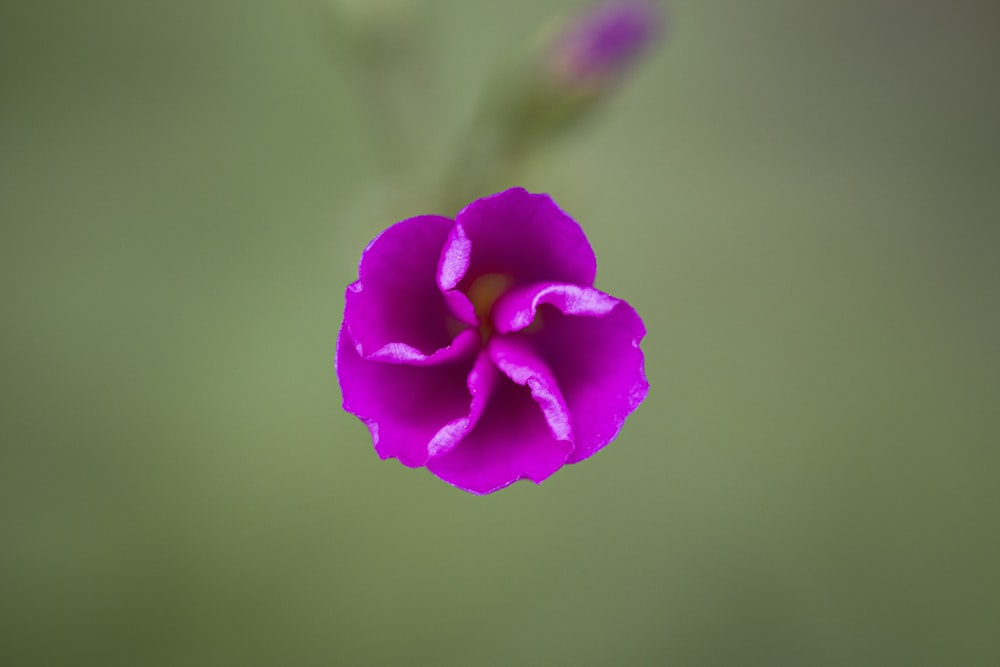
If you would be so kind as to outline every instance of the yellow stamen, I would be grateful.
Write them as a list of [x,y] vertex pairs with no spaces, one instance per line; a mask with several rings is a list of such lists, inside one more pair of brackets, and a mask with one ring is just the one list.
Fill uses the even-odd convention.
[[466,291],[467,296],[473,305],[480,324],[480,331],[485,341],[492,332],[492,324],[491,311],[497,299],[509,288],[513,281],[508,275],[492,273],[483,275],[474,280]]

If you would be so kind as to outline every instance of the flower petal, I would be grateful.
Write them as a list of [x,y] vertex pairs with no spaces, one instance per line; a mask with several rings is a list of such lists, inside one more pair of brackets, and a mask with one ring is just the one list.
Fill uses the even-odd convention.
[[471,353],[433,365],[419,365],[388,363],[364,359],[359,355],[348,331],[343,327],[338,338],[337,373],[343,396],[343,409],[360,417],[371,432],[375,448],[381,458],[397,457],[405,466],[416,467],[424,465],[428,459],[431,442],[444,427],[470,415],[471,399],[467,381],[474,357]]
[[642,320],[628,304],[592,288],[546,283],[513,290],[502,297],[494,308],[494,326],[498,332],[508,332],[502,338],[511,337],[532,348],[536,356],[545,360],[551,369],[571,414],[574,433],[574,449],[567,462],[572,463],[585,459],[615,438],[627,417],[644,399],[649,389],[644,372],[644,359],[639,344],[646,332]]
[[455,223],[441,216],[421,216],[401,221],[385,230],[370,243],[361,256],[358,280],[350,285],[346,291],[344,321],[357,345],[357,352],[364,358],[376,358],[391,362],[410,363],[425,361],[437,351],[447,347],[452,343],[452,332],[460,326],[449,329],[450,309],[436,282],[436,267],[444,244]]
[[556,205],[547,194],[531,194],[521,188],[513,188],[471,203],[460,212],[444,246],[438,268],[438,283],[442,290],[464,288],[479,276],[491,273],[507,274],[518,284],[548,281],[592,285],[596,272],[596,261],[593,251],[580,226]]
[[472,399],[468,415],[455,420],[442,427],[434,436],[428,446],[428,453],[431,458],[441,456],[454,448],[479,420],[502,375],[485,352],[480,352],[467,379],[467,387]]
[[388,343],[375,352],[365,357],[361,354],[362,347],[353,336],[353,332],[348,328],[347,335],[349,340],[353,343],[358,356],[371,361],[378,361],[387,363],[417,365],[434,365],[468,357],[481,347],[481,336],[477,329],[467,329],[459,333],[449,346],[440,349],[430,354],[425,354],[410,346],[402,343]]
[[535,321],[538,308],[542,305],[551,305],[564,314],[593,317],[601,317],[611,312],[621,301],[592,287],[555,283],[540,283],[511,290],[501,297],[495,305],[493,312],[493,325],[498,332],[503,333],[518,331],[530,326]]
[[482,414],[469,433],[449,451],[428,461],[427,468],[441,479],[459,488],[477,494],[488,494],[523,478],[539,483],[563,466],[572,450],[572,443],[554,438],[551,428],[528,387],[517,384],[509,378],[498,373],[489,400]]
[[541,409],[552,436],[559,440],[572,442],[573,438],[572,424],[568,408],[553,374],[547,365],[536,353],[536,349],[521,337],[505,336],[495,336],[489,341],[488,351],[490,358],[501,372],[517,384],[528,387],[533,399]]

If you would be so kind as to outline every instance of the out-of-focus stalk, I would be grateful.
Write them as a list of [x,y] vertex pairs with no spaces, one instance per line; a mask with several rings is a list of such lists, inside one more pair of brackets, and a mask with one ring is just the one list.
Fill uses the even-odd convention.
[[383,178],[389,178],[414,166],[419,150],[412,130],[413,116],[419,114],[426,97],[427,80],[430,76],[416,4],[411,0],[333,0],[332,6],[340,29],[337,39],[354,65],[355,83],[369,126],[372,142]]

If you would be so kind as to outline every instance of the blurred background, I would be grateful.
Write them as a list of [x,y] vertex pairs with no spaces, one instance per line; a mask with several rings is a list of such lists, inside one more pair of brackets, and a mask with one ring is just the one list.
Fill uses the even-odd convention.
[[375,455],[365,426],[342,410],[332,362],[345,285],[354,279],[359,251],[378,230],[414,210],[463,140],[494,73],[557,15],[581,6],[569,0],[335,2],[331,0],[38,3],[0,1],[0,411],[0,662],[9,665],[1000,665],[1000,492],[997,487],[1000,435],[1000,230],[1000,8],[986,0],[671,1],[669,36],[587,123],[524,165],[518,185],[549,193],[585,227],[599,257],[598,287],[630,301],[645,320],[649,397],[606,451],[537,485],[525,483],[479,498]]

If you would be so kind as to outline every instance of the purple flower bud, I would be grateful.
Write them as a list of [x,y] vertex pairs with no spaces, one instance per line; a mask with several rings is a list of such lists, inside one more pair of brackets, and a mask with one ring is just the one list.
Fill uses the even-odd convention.
[[348,287],[337,353],[337,371],[345,409],[359,417],[368,427],[380,458],[395,458],[408,467],[424,467],[448,483],[473,494],[487,494],[525,478],[539,483],[562,467],[588,458],[615,438],[628,415],[644,400],[648,389],[640,343],[645,333],[643,322],[628,303],[592,288],[597,262],[582,229],[547,196],[515,188],[470,203],[453,220],[435,215],[410,218],[387,228],[362,252],[358,280]]
[[553,72],[557,79],[567,85],[604,85],[622,76],[626,71],[659,37],[662,29],[662,15],[657,3],[647,0],[610,0],[592,8],[576,18],[553,44],[550,59]]

